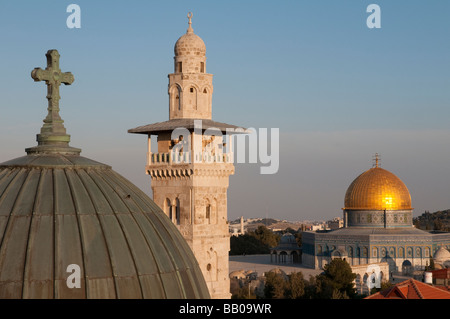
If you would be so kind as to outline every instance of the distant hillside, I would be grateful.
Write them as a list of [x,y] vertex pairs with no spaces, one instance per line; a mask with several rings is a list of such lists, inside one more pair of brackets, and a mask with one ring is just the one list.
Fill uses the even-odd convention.
[[248,222],[246,226],[247,226],[247,230],[254,230],[256,229],[260,226],[270,227],[273,224],[275,224],[279,222],[280,221],[275,219],[269,218],[261,218],[263,219],[259,219],[253,220]]
[[[291,221],[281,220],[273,218],[252,218],[244,220],[244,226],[247,231],[255,231],[258,227],[263,226],[273,231],[284,231],[287,229],[291,229],[295,231],[299,229],[303,229],[312,224],[314,222],[306,221]],[[229,222],[230,228],[239,229],[240,220],[239,218]]]
[[421,215],[413,219],[413,223],[417,228],[425,230],[433,230],[446,231],[450,231],[450,209],[446,209],[448,210],[439,211],[432,213],[426,211]]

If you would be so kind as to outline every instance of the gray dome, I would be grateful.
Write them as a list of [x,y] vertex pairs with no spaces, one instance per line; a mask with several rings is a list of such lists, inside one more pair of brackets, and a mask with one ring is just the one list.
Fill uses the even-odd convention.
[[[49,154],[45,155],[30,155],[0,164],[0,298],[209,298],[208,289],[193,253],[175,226],[151,199],[130,182],[107,166],[76,155]],[[81,288],[68,288],[66,281],[71,273],[66,270],[72,263],[81,267]]]
[[282,235],[280,240],[280,244],[289,244],[296,243],[296,241],[295,236],[290,233],[286,233]]
[[[69,139],[60,119],[55,120],[49,116],[60,117],[54,110],[49,109],[49,114],[38,138],[38,146],[27,149],[28,155],[0,164],[0,298],[96,298],[209,298],[208,288],[192,251],[178,230],[157,205],[145,194],[129,181],[114,171],[109,166],[80,156],[80,150],[68,146]],[[67,267],[74,264],[79,266],[80,288],[69,288],[69,282],[74,271]],[[59,55],[55,49],[47,53],[48,61],[52,57],[59,62]],[[43,71],[36,70],[32,75],[38,78]]]

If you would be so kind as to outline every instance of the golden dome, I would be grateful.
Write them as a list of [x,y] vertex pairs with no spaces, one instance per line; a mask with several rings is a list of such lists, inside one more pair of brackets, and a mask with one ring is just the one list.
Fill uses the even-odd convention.
[[411,210],[411,199],[409,191],[403,182],[394,174],[377,166],[366,171],[357,177],[351,184],[347,190],[345,197],[345,209],[356,210]]

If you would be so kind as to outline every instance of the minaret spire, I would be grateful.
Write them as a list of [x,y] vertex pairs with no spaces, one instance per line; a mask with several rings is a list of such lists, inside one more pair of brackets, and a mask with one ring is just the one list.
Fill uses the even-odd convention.
[[193,13],[192,12],[188,12],[187,16],[188,18],[188,24],[189,26],[187,30],[188,35],[190,33],[194,33],[192,26],[192,20],[191,20],[193,16]]

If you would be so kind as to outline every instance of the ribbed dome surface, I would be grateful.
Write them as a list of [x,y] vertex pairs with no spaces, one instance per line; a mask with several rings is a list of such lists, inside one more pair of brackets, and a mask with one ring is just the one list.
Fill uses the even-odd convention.
[[[190,248],[177,229],[152,200],[135,186],[108,166],[77,155],[49,154],[40,153],[24,156],[0,165],[0,298],[209,298],[209,292],[197,262]],[[68,288],[67,281],[70,274],[66,269],[71,263],[81,267],[81,288]]]
[[361,174],[351,184],[347,190],[345,197],[345,209],[362,210],[412,210],[410,194],[406,186],[397,176],[390,172],[379,167],[374,167]]

